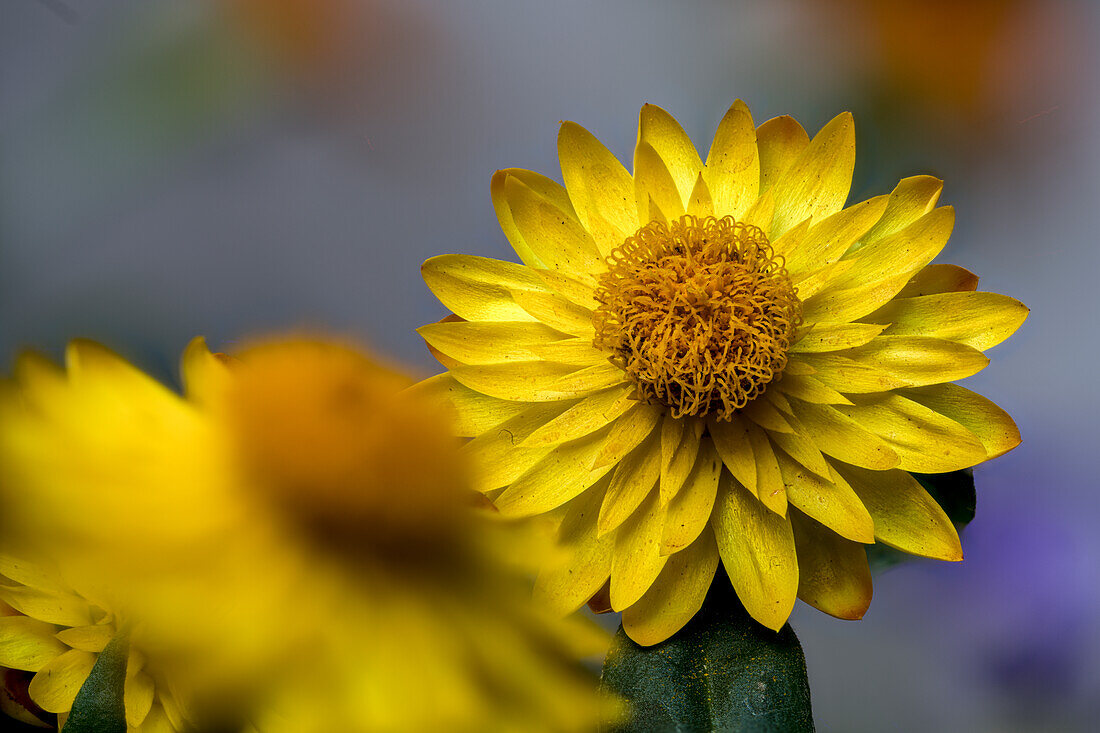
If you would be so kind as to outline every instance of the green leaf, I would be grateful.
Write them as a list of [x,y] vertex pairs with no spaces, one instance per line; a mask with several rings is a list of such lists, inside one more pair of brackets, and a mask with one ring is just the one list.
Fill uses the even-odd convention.
[[738,601],[727,576],[720,570],[699,613],[676,635],[662,643],[646,648],[633,643],[620,627],[604,665],[601,687],[627,700],[631,710],[630,720],[615,730],[625,733],[657,731],[724,731],[740,733],[801,733],[814,731],[804,653],[789,623],[778,633],[764,627],[753,620]]
[[[942,474],[912,474],[944,510],[960,533],[970,521],[974,520],[976,509],[976,498],[975,483],[972,468]],[[879,543],[865,547],[872,572],[881,572],[902,563],[915,559],[916,557]]]
[[75,697],[69,717],[63,729],[63,733],[126,733],[127,727],[125,718],[124,691],[129,650],[128,636],[123,632],[110,641],[98,657],[91,671]]

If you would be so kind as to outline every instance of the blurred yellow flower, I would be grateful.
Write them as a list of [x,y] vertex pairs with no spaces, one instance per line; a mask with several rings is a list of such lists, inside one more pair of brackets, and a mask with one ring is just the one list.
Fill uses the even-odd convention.
[[[119,632],[120,618],[104,607],[110,604],[92,602],[64,583],[58,572],[0,553],[0,605],[6,604],[12,613],[0,615],[0,667],[34,672],[27,691],[32,701],[44,711],[58,715],[58,729],[63,728],[74,699],[102,651]],[[131,643],[124,691],[125,713],[129,730],[135,733],[159,733],[185,730],[187,716],[163,673],[147,665],[139,644]]]
[[601,712],[593,680],[577,660],[606,648],[606,637],[594,627],[563,621],[531,603],[526,571],[503,554],[534,531],[473,506],[461,457],[439,408],[406,389],[409,379],[343,343],[299,339],[261,343],[230,357],[214,355],[197,339],[183,356],[184,399],[101,347],[84,341],[70,346],[64,371],[35,356],[24,357],[0,397],[0,484],[6,545],[56,559],[63,571],[112,603],[141,633],[141,650],[171,671],[201,721],[247,714],[259,731],[579,730],[591,728]]
[[769,628],[780,629],[797,598],[841,618],[861,618],[871,599],[871,580],[862,544],[878,541],[919,556],[961,560],[959,537],[945,514],[908,471],[938,473],[972,466],[1014,448],[1020,439],[1012,419],[989,400],[948,382],[973,375],[989,362],[982,352],[1011,335],[1028,311],[1011,297],[973,291],[978,278],[957,266],[929,264],[947,242],[955,217],[950,207],[935,208],[943,184],[927,175],[904,179],[891,193],[846,207],[856,148],[851,114],[838,115],[811,140],[796,120],[781,116],[756,127],[746,106],[738,100],[722,119],[705,163],[676,120],[655,105],[642,107],[632,176],[594,136],[573,122],[563,123],[557,142],[564,186],[532,171],[509,169],[493,175],[490,192],[500,223],[523,265],[466,255],[439,255],[422,267],[427,285],[455,315],[419,330],[448,372],[421,383],[420,390],[451,403],[476,471],[475,484],[508,516],[555,516],[569,558],[543,568],[536,588],[542,600],[565,613],[603,591],[634,641],[651,645],[674,634],[697,612],[720,561],[748,612]]

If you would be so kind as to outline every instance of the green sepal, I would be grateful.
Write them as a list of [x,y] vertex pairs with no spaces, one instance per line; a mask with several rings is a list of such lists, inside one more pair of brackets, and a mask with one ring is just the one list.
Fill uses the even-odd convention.
[[[974,519],[976,510],[976,498],[975,483],[972,468],[941,474],[911,473],[942,508],[960,533]],[[870,567],[873,572],[880,572],[916,558],[913,556],[880,543],[865,546]]]
[[98,657],[91,671],[75,697],[71,711],[62,733],[126,733],[127,725],[125,717],[124,692],[129,651],[129,636],[124,631],[110,641]]
[[629,721],[611,729],[622,733],[638,733],[654,731],[727,731],[733,733],[806,733],[814,730],[804,653],[789,623],[777,633],[754,622],[737,598],[725,573],[720,570],[699,613],[678,633],[664,642],[645,648],[631,641],[620,626],[604,664],[601,688],[626,700],[630,709]]

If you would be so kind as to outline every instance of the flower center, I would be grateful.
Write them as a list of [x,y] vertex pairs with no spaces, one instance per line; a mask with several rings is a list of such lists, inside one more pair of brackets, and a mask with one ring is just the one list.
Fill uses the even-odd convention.
[[801,320],[802,304],[784,267],[783,258],[775,255],[762,229],[727,218],[685,216],[669,225],[657,221],[642,228],[608,256],[608,271],[600,277],[596,293],[599,305],[594,314],[595,345],[612,353],[611,359],[637,384],[640,399],[670,406],[673,417],[712,415],[724,421],[761,394],[786,366],[791,338]]
[[416,546],[431,542],[446,542],[463,498],[464,469],[452,437],[446,432],[446,415],[403,390],[408,380],[350,348],[328,342],[292,341],[259,345],[242,352],[229,400],[230,414],[246,469],[269,499],[284,508],[295,522],[327,540],[411,552]]

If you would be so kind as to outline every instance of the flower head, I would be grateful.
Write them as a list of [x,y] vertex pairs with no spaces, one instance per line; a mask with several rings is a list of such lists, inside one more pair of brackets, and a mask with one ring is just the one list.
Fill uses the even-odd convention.
[[186,351],[182,368],[187,397],[178,396],[98,345],[78,341],[70,348],[65,371],[35,357],[24,358],[0,399],[0,483],[6,544],[38,557],[48,557],[129,625],[145,656],[172,672],[200,722],[247,714],[260,731],[587,729],[602,712],[593,682],[578,663],[581,655],[600,651],[607,639],[589,627],[561,621],[531,603],[527,571],[504,555],[530,529],[475,507],[462,458],[440,408],[406,388],[411,380],[344,342],[299,338],[258,343],[229,356],[211,354],[198,339]]
[[778,630],[798,597],[834,616],[858,619],[870,603],[871,581],[862,544],[881,542],[911,553],[946,560],[962,559],[958,535],[946,515],[909,472],[939,473],[969,467],[1010,450],[1020,439],[1012,419],[990,401],[950,382],[977,373],[989,362],[982,352],[1008,337],[1025,319],[1028,309],[1010,297],[974,291],[977,277],[957,266],[930,264],[949,239],[954,217],[951,207],[935,208],[943,184],[927,175],[903,179],[893,192],[846,207],[855,156],[853,118],[842,113],[812,138],[789,116],[756,125],[740,100],[724,116],[704,163],[675,119],[651,104],[641,110],[633,176],[587,130],[564,122],[557,141],[564,186],[534,172],[512,169],[494,174],[490,191],[502,228],[523,264],[455,254],[432,258],[422,268],[427,285],[455,315],[419,330],[447,371],[418,387],[450,403],[476,472],[475,484],[507,515],[555,517],[567,558],[543,567],[537,589],[544,601],[567,613],[606,588],[610,608],[622,611],[625,631],[643,645],[663,641],[697,612],[720,561],[744,605],[757,620]]

